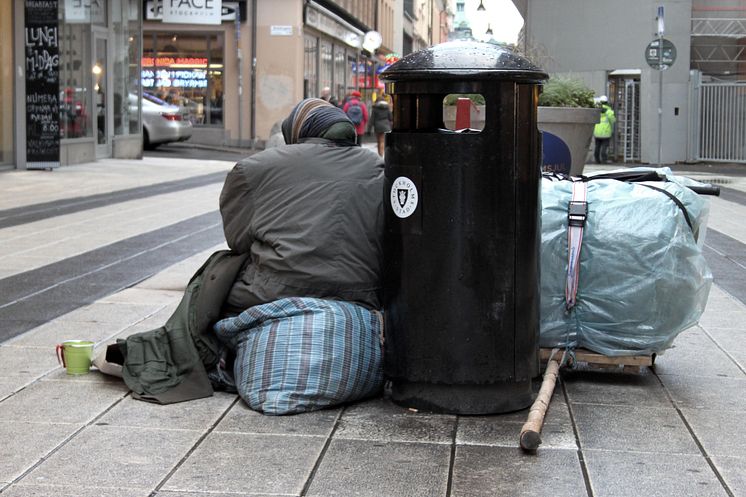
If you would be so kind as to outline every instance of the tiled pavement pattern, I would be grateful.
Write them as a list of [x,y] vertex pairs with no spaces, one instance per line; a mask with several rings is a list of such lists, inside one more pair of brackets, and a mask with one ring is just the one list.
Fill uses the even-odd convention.
[[[716,283],[700,325],[679,335],[673,348],[657,359],[655,369],[641,374],[587,371],[563,371],[542,434],[544,442],[536,455],[522,455],[516,442],[526,411],[496,416],[451,416],[409,412],[383,398],[319,412],[287,417],[270,417],[251,412],[237,396],[220,393],[207,399],[164,407],[132,400],[124,384],[95,372],[82,377],[68,377],[55,361],[53,344],[72,338],[94,339],[100,346],[119,337],[160,326],[175,308],[188,278],[210,252],[223,246],[219,227],[196,232],[214,224],[220,181],[198,185],[181,181],[225,172],[232,164],[215,162],[105,161],[48,172],[0,172],[0,338],[0,361],[0,494],[4,496],[112,497],[367,496],[383,497],[572,496],[746,496],[746,245],[746,204],[739,195],[746,190],[746,177],[725,177],[731,195],[712,200],[710,257],[719,257]],[[22,207],[57,201],[62,205],[76,198],[104,199],[81,210],[69,209],[15,223],[7,220]],[[76,274],[98,270],[103,277],[75,286]],[[142,194],[130,199],[106,195],[132,188]],[[157,244],[180,239],[179,250]],[[105,288],[80,296],[83,289],[98,284]],[[166,192],[152,186],[165,183],[176,185]],[[68,299],[52,291],[69,286]],[[142,250],[151,255],[144,259],[133,256]]]

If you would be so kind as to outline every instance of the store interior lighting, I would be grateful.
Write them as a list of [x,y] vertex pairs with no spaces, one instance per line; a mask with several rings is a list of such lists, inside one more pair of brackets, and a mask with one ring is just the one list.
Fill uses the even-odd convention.
[[493,35],[493,30],[491,28],[490,24],[488,24],[488,27],[485,34],[488,35]]
[[483,4],[483,0],[480,0],[479,7],[478,5],[477,11],[485,11],[486,9]]

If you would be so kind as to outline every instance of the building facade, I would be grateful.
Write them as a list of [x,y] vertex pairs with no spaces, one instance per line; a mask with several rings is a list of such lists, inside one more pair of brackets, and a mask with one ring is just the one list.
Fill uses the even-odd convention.
[[[339,101],[355,89],[371,102],[382,89],[377,76],[384,63],[381,54],[402,50],[396,43],[397,17],[401,18],[400,0],[345,0],[336,2],[319,0],[246,0],[223,3],[224,17],[219,25],[197,27],[190,24],[164,23],[158,12],[158,1],[144,2],[143,45],[143,90],[177,103],[195,126],[190,141],[220,145],[261,147],[269,138],[272,128],[300,99],[320,95],[322,89],[328,86]],[[199,85],[174,87],[173,81],[159,80],[152,76],[165,71],[194,80],[193,72],[199,74]],[[380,47],[368,50],[362,47],[366,34],[373,31],[380,34]],[[177,68],[158,64],[177,64]]]
[[[34,162],[33,155],[48,144],[59,158],[49,164],[67,164],[94,160],[98,157],[134,158],[141,155],[141,112],[139,102],[139,59],[141,36],[140,0],[61,0],[53,2],[29,2],[22,0],[0,2],[0,125],[2,129],[0,140],[0,168],[23,168]],[[42,25],[27,16],[26,11],[30,6],[46,14],[50,23]],[[60,117],[41,122],[49,114]],[[45,134],[46,142],[39,140],[39,133]]]
[[[193,123],[192,142],[216,145],[263,147],[274,127],[301,98],[318,96],[327,85],[339,101],[355,90],[370,104],[385,90],[377,77],[391,54],[398,56],[446,40],[451,17],[447,0],[338,0],[242,0],[221,2],[221,17],[207,22],[196,21],[196,4],[183,8],[182,17],[164,19],[164,0],[55,0],[57,12],[59,90],[54,98],[59,116],[59,162],[63,165],[90,161],[105,157],[131,158],[143,155],[142,95],[157,97],[181,108],[179,114]],[[25,6],[34,0],[0,1],[0,159],[1,168],[26,168],[28,142],[42,131],[28,126],[26,52],[24,28]],[[45,127],[48,139],[57,140],[56,134]]]
[[[629,0],[622,2],[607,0],[592,2],[585,0],[513,0],[526,21],[519,48],[550,73],[569,75],[582,79],[599,95],[607,95],[618,113],[613,150],[616,160],[628,162],[669,163],[701,160],[705,158],[701,151],[707,134],[718,135],[720,127],[733,133],[733,140],[739,140],[736,129],[746,130],[746,97],[742,87],[746,77],[746,3],[740,0]],[[650,43],[657,39],[659,7],[663,9],[664,36],[675,48],[675,61],[661,72],[645,59],[651,52]],[[734,154],[708,157],[713,160],[746,161],[746,139],[741,143],[730,143],[730,137],[717,140],[715,148],[734,149]],[[703,96],[708,84],[715,83],[728,87],[729,115],[723,115],[717,107],[727,103],[707,100]]]

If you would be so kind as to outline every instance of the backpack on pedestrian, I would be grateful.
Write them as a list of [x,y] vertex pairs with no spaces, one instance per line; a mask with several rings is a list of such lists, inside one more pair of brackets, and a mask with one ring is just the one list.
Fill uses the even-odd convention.
[[352,122],[356,126],[363,122],[363,111],[360,105],[359,101],[354,101],[350,102],[346,111],[347,116]]

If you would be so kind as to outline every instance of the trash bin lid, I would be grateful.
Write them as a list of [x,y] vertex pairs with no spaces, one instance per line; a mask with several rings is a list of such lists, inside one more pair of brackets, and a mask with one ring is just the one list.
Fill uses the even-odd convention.
[[387,82],[422,79],[480,79],[516,80],[539,83],[549,77],[546,73],[528,60],[497,44],[471,41],[453,41],[440,44],[409,54],[387,68],[380,74],[380,78]]

